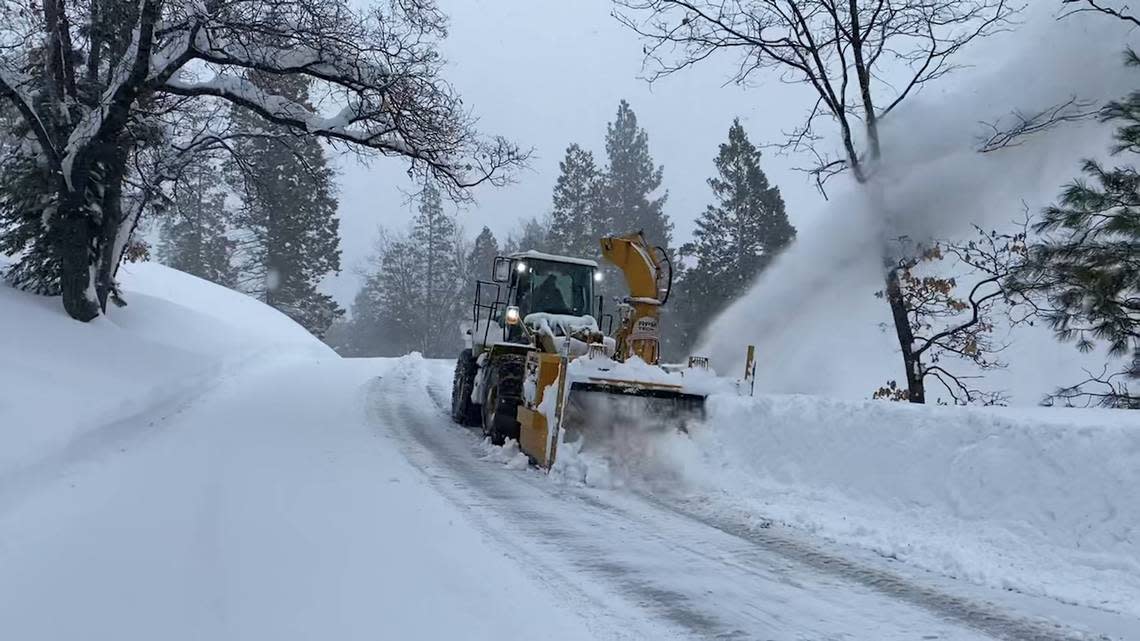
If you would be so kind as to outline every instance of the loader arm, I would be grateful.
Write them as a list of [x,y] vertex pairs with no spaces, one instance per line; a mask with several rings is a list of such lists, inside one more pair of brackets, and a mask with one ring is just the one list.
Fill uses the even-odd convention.
[[[623,301],[626,306],[617,334],[615,360],[624,361],[635,354],[648,364],[658,364],[660,355],[659,311],[670,284],[661,282],[672,277],[663,268],[671,270],[657,254],[656,250],[647,244],[641,232],[621,236],[600,238],[600,245],[604,257],[622,271],[629,290],[629,296]],[[662,293],[663,284],[667,291]]]

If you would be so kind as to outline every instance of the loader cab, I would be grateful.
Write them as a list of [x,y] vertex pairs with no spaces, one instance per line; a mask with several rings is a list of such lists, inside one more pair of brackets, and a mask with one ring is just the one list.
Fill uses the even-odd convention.
[[600,303],[595,295],[595,285],[601,274],[594,260],[553,255],[531,250],[497,257],[493,267],[492,289],[485,292],[482,286],[477,290],[476,317],[478,323],[479,308],[484,309],[492,323],[500,327],[507,342],[524,342],[521,327],[508,323],[506,317],[510,308],[517,308],[519,320],[534,312],[570,316],[593,316],[596,320],[600,313]]
[[594,285],[597,266],[593,261],[570,259],[562,257],[537,257],[532,253],[510,255],[512,279],[510,283],[513,294],[511,304],[518,307],[522,317],[536,312],[573,316],[586,316],[595,314]]

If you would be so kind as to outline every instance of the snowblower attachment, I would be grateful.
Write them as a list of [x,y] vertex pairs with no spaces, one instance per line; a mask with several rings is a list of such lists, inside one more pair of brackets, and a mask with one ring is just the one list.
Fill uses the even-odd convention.
[[[653,380],[638,380],[634,378],[612,378],[588,358],[572,361],[563,355],[533,352],[528,355],[525,372],[523,402],[518,411],[520,427],[520,447],[540,466],[549,467],[556,457],[559,444],[583,441],[578,449],[613,449],[614,443],[649,433],[667,433],[673,431],[686,431],[690,424],[703,419],[706,395],[686,390],[683,385]],[[606,359],[609,364],[617,365],[614,361]]]

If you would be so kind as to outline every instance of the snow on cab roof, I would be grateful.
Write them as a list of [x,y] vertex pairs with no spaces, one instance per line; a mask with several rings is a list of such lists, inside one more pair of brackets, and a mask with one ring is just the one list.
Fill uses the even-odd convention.
[[598,268],[597,262],[593,260],[574,257],[563,256],[541,252],[534,250],[528,250],[521,252],[516,252],[509,255],[509,258],[516,259],[530,258],[531,259],[582,265]]

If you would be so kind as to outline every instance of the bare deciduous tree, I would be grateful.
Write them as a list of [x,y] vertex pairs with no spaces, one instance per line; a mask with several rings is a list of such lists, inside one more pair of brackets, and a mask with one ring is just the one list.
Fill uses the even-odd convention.
[[[910,96],[958,67],[953,58],[971,42],[1005,29],[1022,6],[1008,0],[615,0],[617,18],[645,40],[646,63],[651,81],[688,68],[720,53],[736,57],[735,82],[746,83],[762,72],[773,72],[783,81],[809,85],[816,96],[801,125],[790,132],[781,147],[789,151],[808,151],[817,161],[810,171],[822,192],[829,177],[849,170],[859,183],[869,183],[883,154],[879,124]],[[885,253],[885,297],[891,307],[905,370],[913,373],[919,365],[900,285],[897,258]],[[832,120],[838,129],[841,152],[835,154],[822,147],[817,125],[820,117]],[[912,402],[924,402],[923,376],[910,376]]]
[[[999,355],[1009,344],[998,334],[1002,329],[1033,322],[1036,310],[1025,291],[1007,286],[1009,278],[1024,262],[1027,252],[1025,222],[1016,232],[999,233],[975,228],[975,238],[962,242],[938,241],[907,249],[897,264],[899,291],[907,312],[906,322],[913,336],[913,368],[908,370],[905,389],[892,381],[875,392],[874,397],[913,401],[910,394],[917,390],[925,395],[925,380],[937,380],[954,404],[1004,404],[1007,399],[1003,392],[983,389],[979,383],[986,372],[1006,367]],[[972,372],[962,372],[952,361],[967,363]],[[885,290],[875,294],[881,298],[888,295]]]
[[[435,44],[446,34],[446,19],[431,0],[384,0],[363,13],[346,0],[12,0],[0,8],[0,96],[18,116],[26,144],[9,147],[27,156],[44,172],[49,202],[44,211],[65,308],[72,317],[87,321],[98,315],[115,292],[114,273],[138,216],[123,207],[125,201],[144,199],[162,178],[146,172],[146,163],[169,164],[171,146],[178,156],[205,146],[224,146],[228,135],[261,135],[258,131],[219,133],[207,126],[189,134],[162,126],[185,110],[219,102],[238,106],[297,135],[318,136],[336,145],[410,160],[410,173],[434,178],[455,197],[464,198],[467,188],[485,182],[502,183],[505,170],[522,162],[526,155],[505,140],[481,138],[457,96],[439,74],[442,63]],[[314,107],[260,90],[248,77],[253,73],[305,76],[313,82]]]

